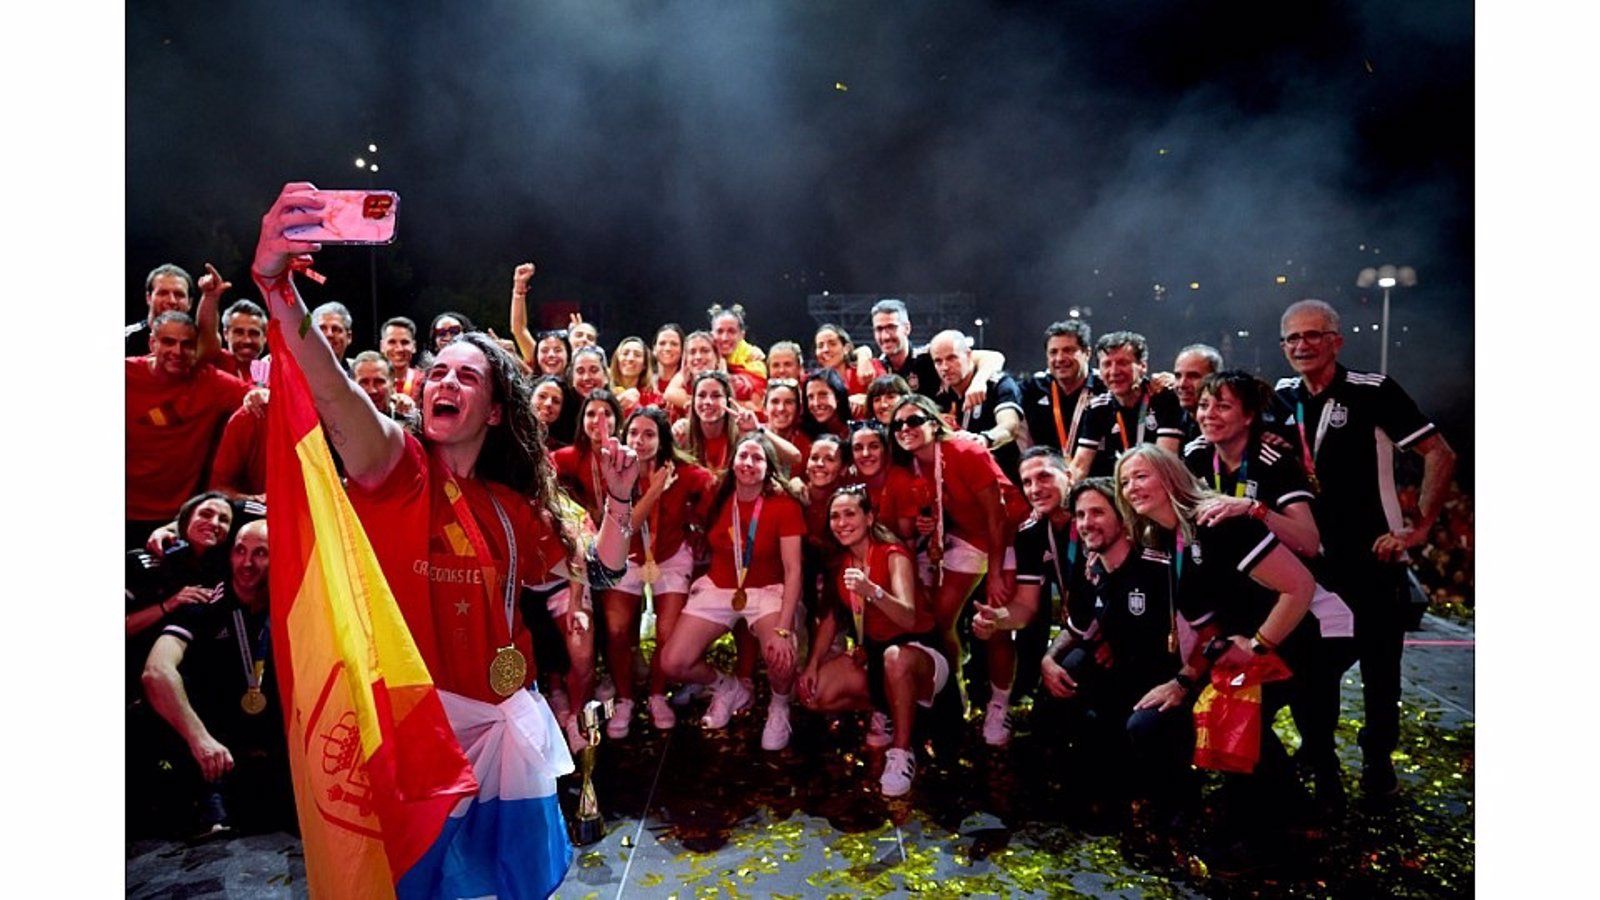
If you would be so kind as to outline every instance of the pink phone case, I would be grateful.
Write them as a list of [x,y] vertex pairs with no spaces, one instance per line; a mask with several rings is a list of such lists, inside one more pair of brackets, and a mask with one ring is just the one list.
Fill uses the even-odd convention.
[[285,235],[296,240],[328,244],[379,245],[393,243],[396,234],[399,197],[393,190],[321,190],[314,193],[325,201],[323,222],[319,225],[296,226],[285,230]]

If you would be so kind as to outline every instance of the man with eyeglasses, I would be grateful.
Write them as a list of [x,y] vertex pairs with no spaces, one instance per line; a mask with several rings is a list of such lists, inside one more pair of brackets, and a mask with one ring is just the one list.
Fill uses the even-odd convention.
[[[1361,788],[1368,803],[1392,797],[1399,789],[1391,758],[1398,741],[1401,658],[1405,625],[1407,551],[1423,543],[1439,516],[1455,462],[1455,452],[1402,388],[1386,375],[1348,370],[1336,360],[1343,345],[1338,312],[1322,300],[1306,299],[1289,306],[1281,318],[1281,341],[1287,360],[1298,376],[1281,379],[1275,388],[1287,423],[1299,438],[1299,454],[1318,496],[1313,508],[1323,543],[1322,564],[1316,568],[1319,580],[1347,601],[1355,613],[1355,636],[1360,656],[1366,721],[1358,736],[1364,760]],[[1424,471],[1420,495],[1420,521],[1405,526],[1394,482],[1395,449],[1415,452],[1423,457]]]

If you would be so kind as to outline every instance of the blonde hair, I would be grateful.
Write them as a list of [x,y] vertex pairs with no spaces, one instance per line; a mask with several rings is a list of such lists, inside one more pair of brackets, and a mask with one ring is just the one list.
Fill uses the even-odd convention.
[[1194,518],[1199,503],[1215,494],[1196,478],[1176,455],[1153,444],[1138,444],[1124,453],[1116,463],[1114,478],[1116,489],[1115,501],[1118,511],[1136,542],[1147,547],[1157,546],[1157,536],[1165,529],[1152,519],[1134,511],[1123,490],[1123,470],[1130,459],[1139,458],[1148,463],[1167,495],[1178,522],[1178,530],[1186,542],[1192,542],[1195,534]]

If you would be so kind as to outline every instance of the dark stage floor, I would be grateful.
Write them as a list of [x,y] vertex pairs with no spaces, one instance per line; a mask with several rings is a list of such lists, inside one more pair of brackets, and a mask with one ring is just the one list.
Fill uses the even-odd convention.
[[[627,740],[601,745],[596,780],[607,831],[599,843],[580,849],[558,897],[887,896],[1242,896],[1246,895],[1445,896],[1471,893],[1473,872],[1474,648],[1472,631],[1429,615],[1406,649],[1405,718],[1397,765],[1404,792],[1394,808],[1366,813],[1355,802],[1359,753],[1354,742],[1360,703],[1359,670],[1348,672],[1339,737],[1352,801],[1349,813],[1329,826],[1296,828],[1278,865],[1240,875],[1221,876],[1190,851],[1206,835],[1204,815],[1189,824],[1176,841],[1140,838],[1073,802],[1074,784],[1094,774],[1067,772],[1030,739],[1024,722],[1010,748],[998,752],[983,746],[974,720],[932,760],[922,747],[916,785],[906,801],[884,801],[877,789],[883,754],[862,748],[862,723],[852,717],[829,722],[795,710],[795,737],[789,749],[772,755],[758,749],[763,705],[736,719],[725,735],[706,735],[683,713],[677,730],[662,736],[640,720]],[[137,840],[127,844],[127,890],[130,897],[288,897],[305,895],[298,841],[273,833],[193,845],[165,840]],[[570,819],[576,802],[576,778],[562,797]]]

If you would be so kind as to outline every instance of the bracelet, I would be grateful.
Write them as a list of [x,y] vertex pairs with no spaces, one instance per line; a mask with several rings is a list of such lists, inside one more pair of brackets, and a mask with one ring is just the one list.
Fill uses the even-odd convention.
[[1253,640],[1257,643],[1269,650],[1273,650],[1277,648],[1278,644],[1265,638],[1258,629],[1253,636]]
[[620,498],[608,490],[607,493],[611,500],[617,503],[630,507],[634,499],[630,496]]

